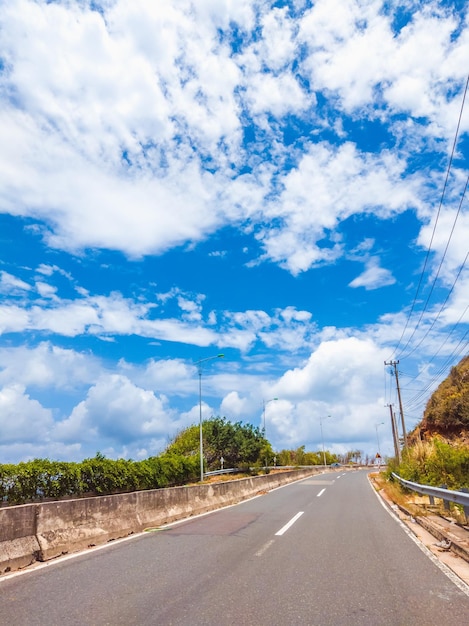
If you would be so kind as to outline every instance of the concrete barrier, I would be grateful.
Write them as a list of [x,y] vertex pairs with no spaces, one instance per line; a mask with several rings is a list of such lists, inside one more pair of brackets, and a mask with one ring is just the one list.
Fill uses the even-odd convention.
[[39,545],[38,559],[44,561],[72,551],[77,551],[109,541],[135,532],[139,527],[136,509],[137,497],[137,492],[132,493],[43,503],[36,505],[37,509],[37,538]]
[[0,573],[7,571],[12,571],[24,567],[33,563],[38,557],[40,548],[36,536],[36,510],[34,506],[30,505],[21,505],[9,508],[0,508]]
[[70,552],[78,551],[157,526],[233,504],[291,482],[300,480],[320,471],[312,467],[303,469],[217,483],[210,483],[113,495],[17,506],[0,509],[0,573],[27,566],[36,560],[45,561]]

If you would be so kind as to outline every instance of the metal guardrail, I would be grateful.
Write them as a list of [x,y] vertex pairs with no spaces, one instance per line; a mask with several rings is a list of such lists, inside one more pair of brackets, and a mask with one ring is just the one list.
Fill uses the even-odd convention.
[[457,491],[415,483],[404,479],[392,472],[392,476],[405,486],[410,489],[423,495],[427,495],[431,498],[438,498],[443,500],[446,502],[451,502],[462,505],[467,516],[469,512],[469,492],[467,493],[461,491]]
[[226,474],[233,473],[241,471],[240,470],[236,468],[232,468],[230,469],[217,470],[206,472],[204,472],[204,476],[213,476]]
[[[285,470],[291,470],[308,468],[313,467],[322,468],[326,469],[332,467],[336,468],[338,466],[332,465],[319,465],[315,466],[307,465],[282,466],[276,465],[274,466],[265,466],[254,468],[249,468],[252,470],[263,470],[267,469],[272,470],[280,469]],[[223,469],[206,472],[204,472],[204,476],[213,476],[226,474],[233,473],[239,473],[246,472],[246,468],[242,469],[238,468],[231,468],[229,469]],[[345,465],[338,465],[341,467],[348,467]]]

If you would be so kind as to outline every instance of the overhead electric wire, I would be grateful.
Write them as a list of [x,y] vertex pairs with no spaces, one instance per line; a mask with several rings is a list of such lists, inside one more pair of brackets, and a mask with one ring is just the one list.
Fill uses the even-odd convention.
[[[469,84],[469,75],[467,76],[465,88],[454,140],[448,165],[444,184],[437,212],[429,245],[428,246],[422,270],[413,302],[400,338],[390,358],[396,354],[407,329],[418,298],[427,266],[442,206],[448,182],[459,133],[460,125],[465,103],[466,96]],[[418,327],[428,302],[428,298],[422,313],[416,326],[411,336],[402,350],[403,352],[407,347],[411,339]],[[433,290],[434,283],[431,290]]]
[[[441,271],[455,230],[457,221],[459,217],[469,184],[469,176],[468,176],[444,251],[424,305],[417,322],[400,353],[400,358],[406,358],[412,355],[430,333],[445,309],[450,297],[454,290],[468,259],[469,251],[460,267],[448,293],[436,316],[424,334],[408,353],[404,354],[421,323],[428,306]],[[466,80],[460,112],[443,188],[423,266],[414,298],[404,328],[397,344],[389,360],[397,353],[407,331],[421,291],[428,264],[448,185],[460,130],[462,117],[469,85],[469,74]],[[407,411],[415,411],[421,404],[428,392],[438,381],[448,365],[454,363],[455,356],[467,351],[469,343],[466,339],[469,332],[467,330],[441,366],[426,383],[423,389],[419,390],[410,400],[403,403]],[[429,362],[430,363],[436,358],[464,317],[468,307],[466,308]],[[419,378],[420,374],[412,378],[410,382]],[[385,397],[387,396],[386,381],[385,379]],[[391,385],[388,393],[391,397]]]
[[433,319],[432,323],[423,336],[417,344],[413,346],[412,350],[405,355],[405,359],[412,355],[419,346],[420,346],[431,331],[438,320],[444,309],[452,293],[461,273],[465,266],[467,260],[469,256],[469,251],[459,269],[455,279],[436,317]]
[[[436,274],[433,281],[431,288],[424,306],[422,310],[418,321],[403,350],[408,346],[419,326],[432,294],[438,278],[450,244],[461,209],[462,204],[464,199],[469,182],[469,176],[467,177],[465,186],[451,230],[449,237]],[[438,314],[434,320],[430,328],[418,344],[412,348],[410,352],[400,357],[401,358],[406,358],[412,354],[420,345],[433,327],[443,310],[445,305],[448,300],[450,295],[453,290],[456,283],[468,257],[468,253],[450,290]]]
[[[440,346],[435,354],[431,357],[427,363],[427,365],[430,365],[438,355],[442,349],[446,344],[455,330],[459,325],[463,319],[469,309],[469,305],[467,305],[457,321],[453,326],[450,331],[446,336],[444,342]],[[420,374],[419,374],[410,379],[409,383],[413,381],[418,379]],[[467,335],[467,331],[463,337],[463,339]],[[450,357],[454,354],[454,350],[450,356]],[[457,344],[461,343],[461,341]]]
[[453,361],[457,358],[459,359],[464,352],[466,352],[469,345],[469,339],[464,342],[469,333],[468,329],[459,342],[458,345],[452,353],[440,367],[438,371],[433,376],[422,390],[405,403],[405,406],[411,408],[418,404],[422,397],[432,388],[433,384],[437,382],[442,374]]
[[[458,342],[458,343],[446,360],[440,368],[427,383],[419,392],[404,404],[411,407],[420,400],[423,395],[427,393],[440,376],[446,369],[448,365],[462,354],[462,352],[467,351],[469,344],[469,340],[460,348],[469,332],[469,329]],[[469,305],[468,305],[450,331],[445,340],[427,364],[428,365],[437,357],[439,353],[450,338],[452,334],[461,322],[469,308]],[[409,383],[419,378],[420,374],[411,379]]]

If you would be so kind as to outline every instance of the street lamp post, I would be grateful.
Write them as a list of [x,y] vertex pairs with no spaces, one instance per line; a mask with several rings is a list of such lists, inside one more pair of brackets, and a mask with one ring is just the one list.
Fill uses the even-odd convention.
[[375,424],[376,434],[378,450],[378,459],[379,459],[378,463],[378,467],[379,467],[381,463],[381,459],[380,444],[378,430],[379,426],[384,425],[384,422],[379,423]]
[[200,481],[203,482],[204,476],[203,444],[202,414],[202,364],[207,361],[218,358],[223,358],[225,354],[220,354],[198,360],[196,363],[198,367],[199,385],[199,443],[200,465]]
[[263,434],[265,438],[266,428],[266,405],[273,401],[277,401],[279,399],[276,397],[268,400],[263,400]]
[[323,459],[323,463],[325,467],[327,466],[326,459],[324,443],[323,431],[322,424],[322,420],[330,417],[332,416],[328,415],[324,418],[320,417],[320,423],[321,435],[322,443]]
[[[268,400],[263,400],[263,436],[265,440],[266,430],[266,405],[273,401],[275,401],[279,399],[276,397]],[[268,463],[267,457],[265,460],[265,467],[267,467]]]

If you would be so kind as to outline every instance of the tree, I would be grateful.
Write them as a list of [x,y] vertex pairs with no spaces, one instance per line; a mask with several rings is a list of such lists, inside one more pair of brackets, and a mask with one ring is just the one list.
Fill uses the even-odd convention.
[[[203,421],[202,425],[204,458],[208,470],[218,469],[220,465],[220,460],[223,456],[225,466],[234,468],[247,465],[263,464],[266,453],[270,458],[274,458],[270,444],[264,437],[259,429],[250,424],[236,423],[229,422],[226,418],[217,416]],[[179,454],[185,456],[199,454],[199,426],[193,425],[177,434],[173,441],[167,447],[165,454]]]

